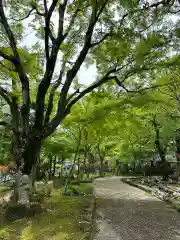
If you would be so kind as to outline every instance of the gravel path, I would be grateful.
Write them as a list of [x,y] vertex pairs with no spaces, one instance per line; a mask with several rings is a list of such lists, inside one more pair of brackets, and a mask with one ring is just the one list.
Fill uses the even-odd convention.
[[95,181],[96,207],[96,222],[99,231],[94,238],[94,240],[180,240],[180,213],[170,207],[163,202],[139,189],[129,186],[128,184],[122,183],[118,177],[109,178],[99,179]]

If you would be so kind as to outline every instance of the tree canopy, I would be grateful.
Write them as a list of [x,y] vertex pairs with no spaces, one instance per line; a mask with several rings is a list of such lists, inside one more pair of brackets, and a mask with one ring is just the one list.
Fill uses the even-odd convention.
[[[8,0],[5,5],[3,0],[0,0],[0,30],[1,34],[0,57],[0,68],[1,76],[0,95],[10,108],[10,114],[11,124],[8,125],[12,134],[14,160],[19,165],[24,164],[24,172],[29,173],[36,162],[38,154],[44,140],[54,132],[71,111],[73,106],[80,100],[87,96],[87,99],[97,94],[95,101],[100,101],[106,110],[119,106],[124,113],[116,113],[126,117],[130,107],[138,102],[142,105],[146,105],[147,97],[150,102],[162,101],[163,96],[155,90],[159,99],[150,94],[144,94],[149,89],[156,88],[163,84],[160,78],[166,74],[170,76],[179,64],[179,22],[178,13],[180,9],[179,1],[170,0],[156,1],[145,1],[133,0],[129,1],[103,0],[84,1],[80,0],[34,0],[13,2],[15,1]],[[89,67],[94,64],[97,69],[97,78],[92,80],[92,84],[88,86],[79,83],[78,74],[82,66]],[[133,95],[134,91],[144,95],[145,98]],[[134,121],[141,123],[138,112]],[[31,31],[35,39],[28,37]],[[164,94],[170,90],[164,87]],[[77,111],[83,112],[82,107]],[[97,103],[96,112],[99,107]]]

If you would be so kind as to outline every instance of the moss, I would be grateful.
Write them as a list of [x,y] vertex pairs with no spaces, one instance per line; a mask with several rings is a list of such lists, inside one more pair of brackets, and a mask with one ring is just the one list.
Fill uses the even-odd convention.
[[3,197],[10,189],[11,191],[11,188],[3,185],[0,185],[0,197]]
[[[43,203],[43,207],[44,211],[38,215],[37,215],[32,218],[26,218],[16,221],[15,221],[8,225],[2,224],[0,232],[0,239],[11,240],[59,240],[64,240],[83,239],[83,233],[79,227],[79,223],[83,214],[85,210],[90,204],[92,198],[90,195],[86,196],[62,196],[62,189],[54,189],[51,198],[46,198]],[[77,190],[83,191],[87,193],[92,193],[92,186],[85,184],[80,184],[79,189]]]
[[92,185],[90,184],[81,183],[77,185],[71,184],[67,187],[70,189],[74,188],[79,192],[81,192],[87,194],[91,194],[92,192]]

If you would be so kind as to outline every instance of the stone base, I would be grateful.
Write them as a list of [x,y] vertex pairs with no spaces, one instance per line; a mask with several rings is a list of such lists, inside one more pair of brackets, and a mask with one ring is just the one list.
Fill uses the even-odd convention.
[[8,221],[13,221],[27,217],[31,217],[42,212],[42,208],[40,204],[34,203],[29,205],[25,205],[16,203],[9,203],[6,207],[5,213],[5,217],[7,220]]

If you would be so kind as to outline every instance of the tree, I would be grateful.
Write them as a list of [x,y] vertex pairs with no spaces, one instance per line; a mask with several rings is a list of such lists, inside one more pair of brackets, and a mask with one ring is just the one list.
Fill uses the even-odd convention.
[[92,128],[91,126],[95,124],[102,117],[99,115],[92,115],[91,112],[96,106],[94,102],[94,98],[91,94],[91,96],[85,98],[74,107],[71,113],[66,119],[63,123],[63,127],[68,130],[69,134],[73,137],[76,142],[76,149],[74,158],[73,163],[73,165],[77,164],[78,168],[77,177],[79,177],[80,170],[81,166],[80,159],[82,154],[84,153],[84,160],[83,169],[85,169],[85,165],[87,156],[92,146],[92,135],[91,138],[89,132],[90,132]]
[[[8,1],[7,12],[2,0],[0,0],[1,48],[0,46],[1,70],[6,78],[6,82],[11,83],[10,90],[1,85],[0,94],[10,107],[12,123],[13,141],[13,153],[14,159],[18,166],[22,166],[25,173],[29,174],[36,163],[44,139],[51,135],[57,127],[70,112],[73,105],[80,99],[94,89],[113,79],[121,88],[126,88],[123,84],[126,79],[157,67],[161,67],[170,46],[169,36],[174,39],[170,42],[176,42],[175,28],[170,27],[166,32],[163,26],[163,17],[171,12],[175,13],[176,7],[174,1],[160,1],[151,5],[146,1],[112,1],[108,0],[98,1],[70,1],[66,0],[60,1],[56,0],[48,1],[29,1],[28,4],[22,1],[15,3]],[[98,63],[99,77],[92,85],[81,90],[77,88],[72,94],[70,90],[76,80],[77,73],[84,62],[90,62],[94,60]],[[31,47],[21,47],[19,42],[23,41],[25,27],[22,22],[26,19],[36,35],[42,40]],[[61,67],[59,73],[54,69],[59,62]],[[31,122],[30,118],[32,109],[36,110]],[[162,23],[162,28],[158,28],[159,24]],[[162,66],[169,66],[172,62]],[[129,83],[131,89],[133,83]],[[33,89],[35,85],[36,94]],[[178,59],[174,58],[173,63]],[[154,28],[150,29],[153,24]]]
[[76,143],[73,138],[66,133],[63,129],[61,129],[50,137],[46,139],[46,140],[43,144],[43,150],[41,155],[42,159],[41,162],[41,166],[42,166],[44,162],[47,167],[48,167],[49,175],[50,179],[53,175],[54,176],[56,169],[56,162],[59,158],[60,161],[63,161],[68,158],[72,159],[74,153],[76,149]]
[[[176,174],[177,180],[179,179],[180,169],[180,162],[179,164],[180,158],[180,141],[179,122],[179,118],[180,120],[179,113],[179,105],[180,101],[179,96],[179,86],[180,82],[179,73],[179,69],[175,68],[174,68],[167,72],[167,70],[164,77],[166,82],[171,83],[161,89],[161,91],[164,95],[166,97],[172,102],[173,100],[174,104],[174,109],[171,114],[170,116],[176,123],[174,129],[174,133],[173,138],[175,141],[175,149],[177,161]],[[159,81],[162,81],[162,79],[159,79]]]
[[[121,97],[112,99],[114,93],[110,90],[108,99],[106,90],[106,109],[103,104],[99,104],[99,109],[96,109],[96,112],[106,112],[109,107],[111,109],[111,113],[107,118],[108,123],[112,124],[111,135],[114,130],[114,135],[119,137],[118,142],[119,152],[114,152],[115,156],[119,156],[120,160],[130,163],[130,162],[134,164],[134,171],[138,166],[142,168],[145,164],[149,163],[153,156],[156,157],[160,155],[162,162],[166,161],[166,155],[175,151],[175,147],[172,140],[175,138],[175,131],[179,125],[176,99],[169,95],[168,94],[167,90],[173,83],[167,81],[168,76],[163,72],[156,72],[156,74],[150,77],[154,77],[155,83],[154,88],[146,90],[147,91],[132,92],[128,95],[121,93]],[[173,78],[174,84],[178,84],[175,78]],[[163,85],[158,85],[163,82]]]

